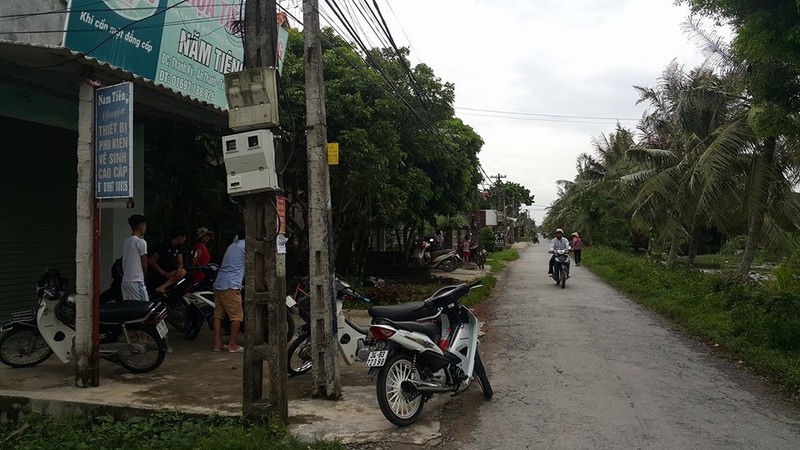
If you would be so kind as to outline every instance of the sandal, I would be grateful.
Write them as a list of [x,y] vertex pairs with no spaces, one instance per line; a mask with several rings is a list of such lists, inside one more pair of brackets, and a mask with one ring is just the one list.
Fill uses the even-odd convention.
[[244,348],[243,346],[239,346],[235,349],[229,349],[228,351],[231,353],[240,353],[244,352]]
[[220,348],[212,348],[212,351],[215,352],[220,352],[224,349]]

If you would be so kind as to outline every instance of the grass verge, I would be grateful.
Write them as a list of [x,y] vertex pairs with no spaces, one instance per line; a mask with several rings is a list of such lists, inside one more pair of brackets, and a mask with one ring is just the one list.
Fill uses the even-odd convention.
[[748,366],[778,383],[791,395],[800,394],[800,351],[772,348],[734,329],[732,325],[735,321],[731,305],[721,294],[714,292],[715,279],[710,275],[680,268],[670,269],[643,258],[600,247],[594,247],[583,254],[583,264],[609,284],[628,295],[631,299],[664,316],[691,335],[705,341],[719,345],[719,349],[735,360],[741,360]]
[[492,273],[496,273],[502,270],[503,266],[507,263],[515,260],[519,258],[519,254],[516,250],[512,249],[508,249],[491,253],[488,257],[486,263],[490,266],[490,270]]
[[247,424],[239,418],[210,417],[206,418],[189,418],[177,413],[160,413],[147,417],[136,417],[118,421],[110,416],[55,419],[37,414],[27,416],[18,422],[0,424],[0,448],[9,449],[120,449],[131,450],[160,448],[179,449],[239,449],[243,450],[278,449],[292,450],[297,449],[339,450],[347,447],[337,442],[323,441],[311,444],[302,443],[294,438],[281,426]]

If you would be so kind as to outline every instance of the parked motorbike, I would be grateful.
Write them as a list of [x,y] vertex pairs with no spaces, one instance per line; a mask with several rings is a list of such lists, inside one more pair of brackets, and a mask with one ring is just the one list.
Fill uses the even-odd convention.
[[421,240],[415,243],[413,252],[409,259],[409,265],[416,265],[428,267],[432,269],[440,269],[446,272],[452,272],[461,265],[461,258],[456,250],[450,249],[430,250],[432,238],[430,241]]
[[[212,291],[213,298],[213,282],[219,267],[215,264],[210,264],[206,266],[194,266],[188,268],[186,276],[174,285],[169,287],[164,294],[157,294],[152,292],[149,294],[151,301],[164,303],[168,311],[166,322],[177,331],[184,331],[186,320],[186,310],[188,302],[184,297],[195,291]],[[122,300],[121,293],[121,284],[123,275],[121,257],[114,262],[111,269],[112,281],[111,286],[100,295],[100,302],[104,303]],[[204,273],[204,278],[197,282],[192,281],[197,273]]]
[[552,277],[555,281],[556,285],[560,285],[563,290],[565,288],[566,280],[569,278],[570,268],[569,250],[555,250],[554,252],[555,258]]
[[[337,278],[335,281],[338,337],[340,353],[348,366],[357,361],[365,361],[368,354],[374,342],[369,334],[368,329],[355,323],[343,309],[343,300],[360,301],[366,304],[372,303],[369,299],[355,292],[348,283]],[[298,315],[304,320],[304,324],[298,327],[297,336],[288,349],[288,373],[294,376],[303,374],[312,369],[310,315],[310,294],[298,283],[294,297],[297,304],[291,311]],[[287,296],[287,302],[293,297]]]
[[475,263],[480,269],[484,269],[488,253],[485,249],[481,248],[478,244],[473,244],[470,249],[469,262]]
[[[185,312],[183,316],[184,323],[182,329],[187,340],[194,340],[202,330],[204,322],[208,324],[209,329],[213,330],[215,305],[213,287],[213,280],[216,275],[217,268],[214,264],[213,274],[207,273],[206,278],[191,289],[182,298]],[[287,342],[295,333],[295,324],[291,314],[291,308],[295,306],[295,300],[287,295]],[[222,329],[227,333],[230,328],[230,319],[226,316],[222,322]],[[239,330],[244,331],[244,322]],[[266,328],[266,316],[264,325]]]
[[[471,289],[481,286],[480,282],[469,285],[463,284],[444,287],[422,302],[382,307],[372,307],[369,312],[374,321],[368,330],[376,343],[367,356],[366,366],[370,368],[369,376],[377,376],[377,398],[381,411],[390,422],[401,427],[414,424],[422,411],[424,403],[438,393],[461,393],[468,387],[473,376],[477,376],[485,398],[490,399],[493,394],[479,348],[477,319],[470,310],[459,303],[460,299],[467,295]],[[418,322],[423,317],[440,319],[438,321]]]
[[[42,363],[54,353],[64,364],[74,359],[75,321],[75,307],[74,296],[68,294],[69,283],[56,270],[47,270],[37,284],[37,312],[29,311],[14,314],[0,329],[5,332],[0,340],[0,362],[12,367],[30,367]],[[167,350],[166,338],[168,331],[164,320],[168,312],[163,304],[131,300],[100,304],[100,341],[99,356],[134,372],[149,372],[159,367],[164,360]]]

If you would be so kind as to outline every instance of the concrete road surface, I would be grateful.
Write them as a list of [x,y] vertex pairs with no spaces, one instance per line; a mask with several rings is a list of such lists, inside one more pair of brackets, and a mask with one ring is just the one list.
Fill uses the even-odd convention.
[[614,291],[583,267],[574,268],[565,290],[558,288],[546,274],[548,256],[545,243],[521,249],[521,258],[504,271],[491,300],[477,312],[487,321],[483,349],[495,395],[491,401],[484,401],[479,388],[472,388],[448,404],[442,417],[445,440],[442,448],[477,449],[630,449],[637,448],[678,449],[800,449],[800,408],[782,400],[767,383],[738,369],[735,364],[717,357],[704,345],[685,337],[663,320]]

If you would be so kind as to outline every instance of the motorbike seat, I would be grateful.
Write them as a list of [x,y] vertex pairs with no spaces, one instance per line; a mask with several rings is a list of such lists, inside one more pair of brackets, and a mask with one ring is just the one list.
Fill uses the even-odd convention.
[[155,307],[154,303],[135,300],[125,300],[125,301],[100,304],[100,322],[109,323],[134,322],[145,319],[148,315]]
[[434,341],[438,341],[438,337],[440,333],[440,324],[429,322],[423,322],[423,323],[411,321],[404,321],[396,322],[385,319],[378,319],[377,323],[384,323],[398,329],[421,333],[429,337]]
[[430,317],[436,314],[436,310],[425,307],[423,302],[413,302],[401,304],[384,306],[373,306],[368,311],[369,315],[374,319],[384,318],[394,321],[412,321]]
[[430,254],[432,259],[434,259],[444,254],[448,253],[452,251],[452,249],[441,249],[439,250],[431,251]]

